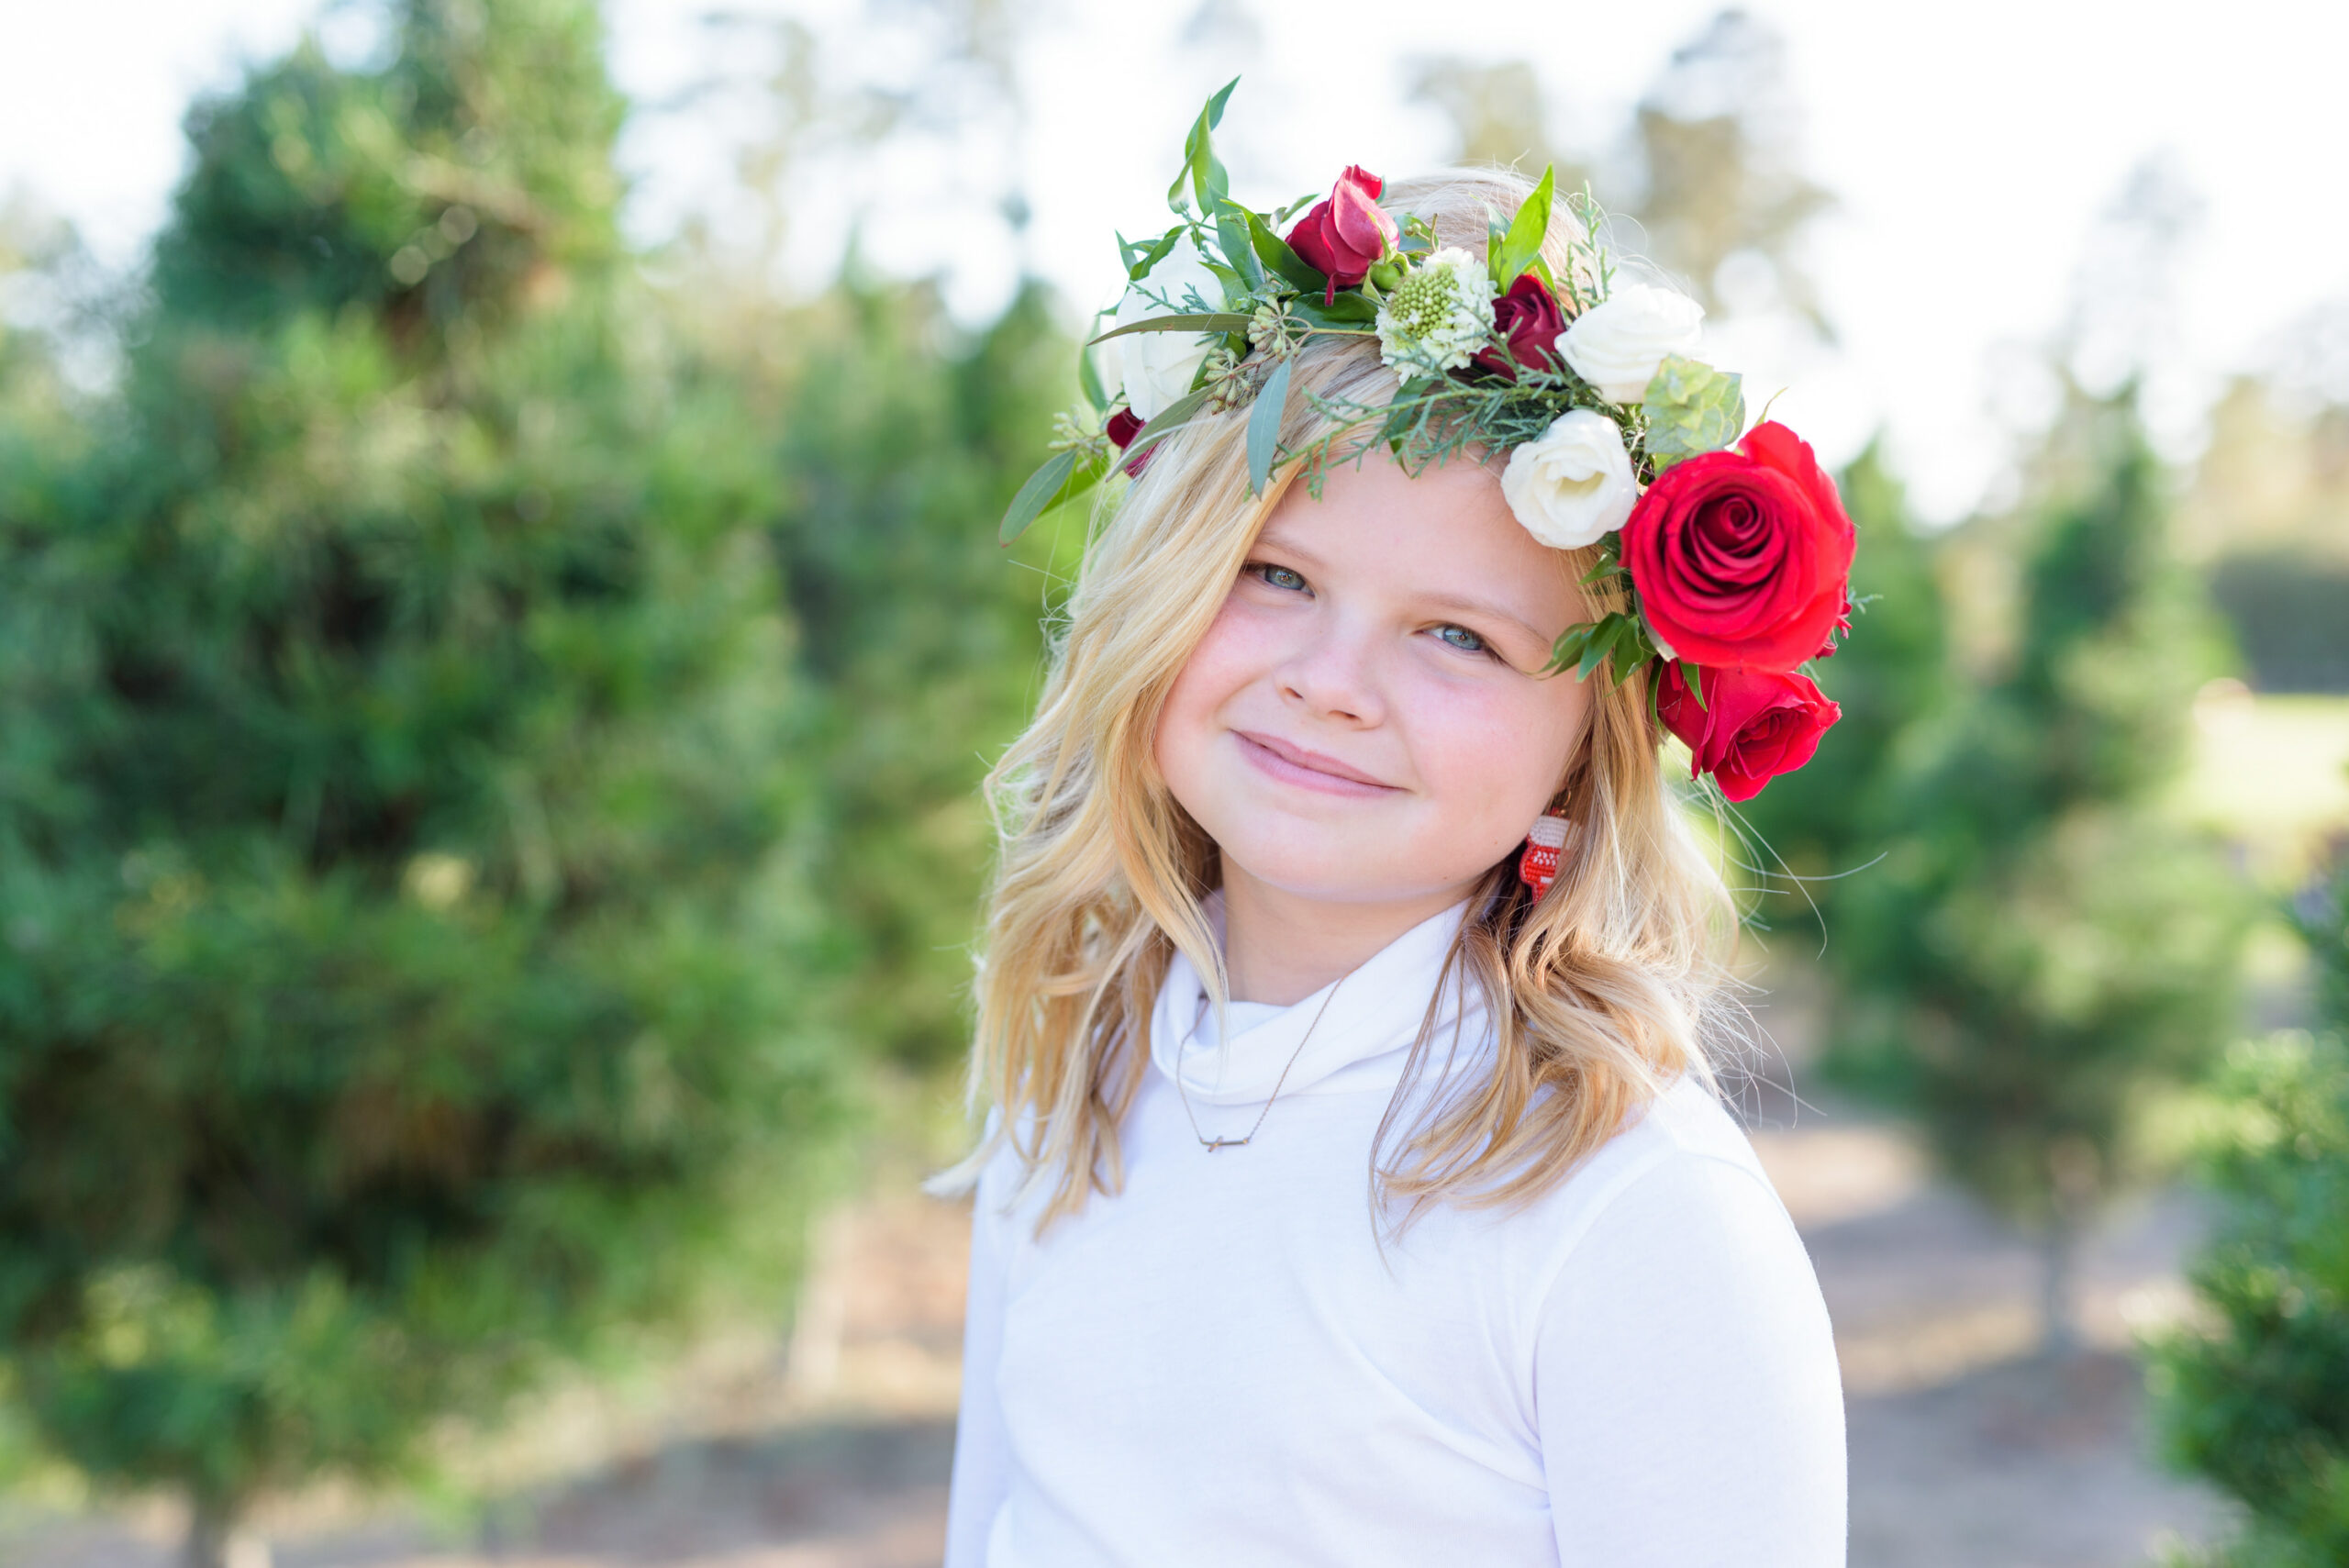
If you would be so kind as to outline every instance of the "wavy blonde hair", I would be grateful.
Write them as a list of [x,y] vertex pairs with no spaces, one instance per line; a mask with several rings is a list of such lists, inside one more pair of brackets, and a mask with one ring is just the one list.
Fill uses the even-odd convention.
[[[1048,650],[1049,671],[1036,714],[985,781],[999,845],[975,984],[976,1024],[969,1084],[973,1106],[1000,1111],[990,1137],[933,1186],[962,1191],[1007,1140],[1015,1147],[1030,1190],[1050,1186],[1038,1228],[1123,1184],[1119,1127],[1144,1077],[1150,1017],[1174,952],[1185,953],[1221,1007],[1229,984],[1202,900],[1219,884],[1218,847],[1173,797],[1152,758],[1155,729],[1169,690],[1215,617],[1264,524],[1304,465],[1293,462],[1258,498],[1249,493],[1242,410],[1198,418],[1158,446],[1146,473],[1093,537]],[[1489,1072],[1406,1127],[1397,1118],[1425,1065],[1439,1004],[1433,998],[1372,1155],[1374,1199],[1414,1214],[1433,1201],[1478,1207],[1524,1202],[1556,1184],[1684,1069],[1720,1087],[1703,1040],[1738,928],[1731,898],[1665,784],[1645,673],[1613,688],[1597,677],[1584,736],[1560,784],[1579,833],[1555,884],[1537,901],[1515,876],[1514,853],[1480,882],[1435,995],[1464,974],[1482,988],[1497,1037]],[[1426,216],[1444,241],[1481,252],[1489,206],[1508,218],[1531,187],[1510,172],[1459,171],[1388,184],[1384,203]],[[1313,338],[1292,377],[1325,397],[1383,404],[1396,384],[1371,339]],[[1282,442],[1300,447],[1326,426],[1304,397],[1291,397]],[[1603,590],[1583,589],[1593,616],[1622,606]],[[1590,548],[1561,554],[1577,580],[1596,556]],[[1572,261],[1554,239],[1544,250],[1560,276]]]

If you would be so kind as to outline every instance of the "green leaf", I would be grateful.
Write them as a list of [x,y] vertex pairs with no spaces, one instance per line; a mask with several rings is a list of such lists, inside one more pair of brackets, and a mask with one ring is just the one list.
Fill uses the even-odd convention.
[[1181,314],[1152,317],[1113,329],[1088,340],[1088,346],[1123,336],[1140,332],[1186,330],[1203,334],[1210,333],[1244,332],[1250,321],[1248,314],[1219,312]]
[[1208,393],[1203,388],[1188,393],[1167,406],[1144,425],[1124,450],[1121,462],[1130,463],[1189,420],[1207,402]]
[[1540,258],[1541,248],[1548,228],[1553,204],[1554,167],[1547,168],[1536,187],[1519,208],[1502,241],[1494,277],[1497,287],[1504,293],[1517,278]]
[[1322,305],[1318,288],[1314,293],[1295,302],[1291,307],[1293,314],[1311,326],[1340,328],[1368,327],[1375,322],[1378,306],[1358,292],[1341,289],[1329,306]]
[[1319,295],[1326,288],[1327,277],[1305,261],[1254,212],[1240,208],[1246,220],[1252,247],[1262,264],[1274,275],[1303,292]]
[[1262,496],[1278,451],[1280,435],[1294,359],[1283,359],[1272,371],[1252,408],[1246,433],[1246,446],[1252,495]]
[[1699,666],[1684,662],[1678,662],[1687,687],[1700,711],[1709,711],[1702,687],[1702,672]]
[[1743,430],[1744,408],[1739,374],[1721,372],[1685,356],[1671,354],[1664,358],[1642,399],[1647,427],[1644,449],[1660,472],[1687,458],[1727,447]]
[[1219,245],[1226,261],[1241,281],[1245,293],[1253,294],[1262,292],[1265,284],[1264,272],[1253,248],[1243,210],[1226,199],[1216,213],[1216,228]]
[[1186,226],[1175,225],[1151,244],[1120,240],[1121,252],[1125,258],[1130,282],[1141,283],[1158,262],[1168,255],[1186,231]]
[[[1095,355],[1089,346],[1080,348],[1078,373],[1081,392],[1096,413],[1106,413],[1109,406],[1109,396],[1100,376]],[[1107,313],[1096,313],[1094,319],[1096,327]]]
[[1190,183],[1199,215],[1205,216],[1213,213],[1228,188],[1228,174],[1212,151],[1211,132],[1219,123],[1226,103],[1240,79],[1236,76],[1208,100],[1186,140],[1184,167],[1168,191],[1169,206],[1179,213],[1187,210],[1182,193],[1186,181]]
[[1045,509],[1063,494],[1076,473],[1082,455],[1076,449],[1070,449],[1054,454],[1032,474],[1013,497],[998,526],[998,544],[1007,547],[1019,539]]

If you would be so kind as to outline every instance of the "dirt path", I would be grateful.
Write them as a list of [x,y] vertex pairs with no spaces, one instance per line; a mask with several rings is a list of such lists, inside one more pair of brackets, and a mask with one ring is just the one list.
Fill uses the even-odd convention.
[[[2175,1314],[2183,1299],[2175,1269],[2202,1224],[2194,1202],[2171,1194],[2115,1215],[2089,1246],[2082,1274],[2090,1352],[2059,1376],[2021,1358],[2032,1337],[2035,1257],[2025,1241],[1924,1176],[1917,1152],[1897,1129],[1846,1113],[1755,1111],[1755,1142],[1809,1243],[1835,1323],[1844,1368],[1851,1445],[1851,1568],[2139,1568],[2165,1530],[2199,1539],[2221,1528],[2224,1510],[2208,1493],[2162,1476],[2145,1457],[2137,1369],[2127,1356],[2132,1329]],[[514,1446],[570,1455],[567,1478],[525,1485],[454,1540],[406,1515],[356,1516],[348,1506],[280,1508],[268,1521],[279,1568],[933,1568],[942,1539],[966,1220],[954,1207],[901,1195],[845,1213],[826,1230],[810,1305],[787,1357],[759,1342],[718,1348],[634,1403],[585,1396],[550,1409]],[[163,1507],[71,1519],[0,1519],[0,1558],[22,1568],[167,1568],[177,1521]]]

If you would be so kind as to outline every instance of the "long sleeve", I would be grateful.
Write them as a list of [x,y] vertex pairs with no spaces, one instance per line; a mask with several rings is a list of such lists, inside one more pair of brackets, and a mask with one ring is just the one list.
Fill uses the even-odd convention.
[[1536,1416],[1562,1568],[1842,1568],[1846,1556],[1847,1488],[1844,1412],[1831,1325],[1808,1254],[1776,1196],[1753,1170],[1707,1155],[1673,1154],[1629,1179],[1571,1251],[1544,1303],[1535,1350]]
[[1008,1223],[992,1181],[982,1178],[975,1195],[964,1333],[962,1390],[951,1478],[945,1568],[985,1568],[987,1537],[1008,1488],[1009,1459],[996,1382],[1002,1336],[1008,1250],[1004,1233]]

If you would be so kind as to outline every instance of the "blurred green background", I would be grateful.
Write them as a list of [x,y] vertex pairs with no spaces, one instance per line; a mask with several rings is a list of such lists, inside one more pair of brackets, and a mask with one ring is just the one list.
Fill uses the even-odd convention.
[[[250,1562],[257,1509],[333,1485],[480,1507],[502,1422],[545,1404],[739,1335],[806,1348],[829,1212],[952,1151],[971,933],[988,843],[975,784],[1035,690],[1042,623],[1083,540],[1082,517],[1050,518],[1006,556],[991,526],[1072,397],[1079,306],[1033,280],[978,326],[949,314],[938,282],[882,274],[855,247],[820,291],[779,284],[772,255],[688,230],[651,251],[624,238],[614,145],[627,117],[587,0],[404,0],[381,62],[355,67],[308,43],[189,109],[190,163],[149,258],[131,276],[95,268],[71,228],[21,198],[0,215],[0,269],[17,305],[0,334],[0,1485],[36,1512],[173,1497],[192,1562]],[[2129,1194],[2199,1178],[2234,1207],[2198,1281],[2201,1314],[2154,1359],[2176,1454],[2248,1509],[2243,1562],[2349,1562],[2349,1086],[2339,1063],[2349,749],[2349,408],[2252,367],[2227,386],[2190,464],[2156,453],[2135,377],[2078,374],[2093,301],[2039,355],[2056,400],[1991,504],[1952,528],[1921,527],[1881,445],[1842,475],[1861,534],[1856,633],[1820,676],[1845,713],[1807,771],[1776,784],[1719,838],[1752,902],[1758,983],[1816,998],[1802,1082],[1902,1120],[1940,1172],[2039,1248],[2037,1355],[2076,1357],[2082,1240]],[[1828,203],[1758,112],[1689,109],[1661,85],[1628,126],[1641,177],[1580,169],[1717,311],[1723,272],[1764,257],[1803,331],[1832,333],[1801,239]],[[1415,81],[1468,160],[1547,156],[1540,89],[1526,66],[1437,59]],[[1766,28],[1729,12],[1687,41],[1675,72],[1769,70]],[[750,202],[840,129],[784,116],[744,171]],[[2101,233],[2151,258],[2174,239],[2142,184],[2113,201]]]

